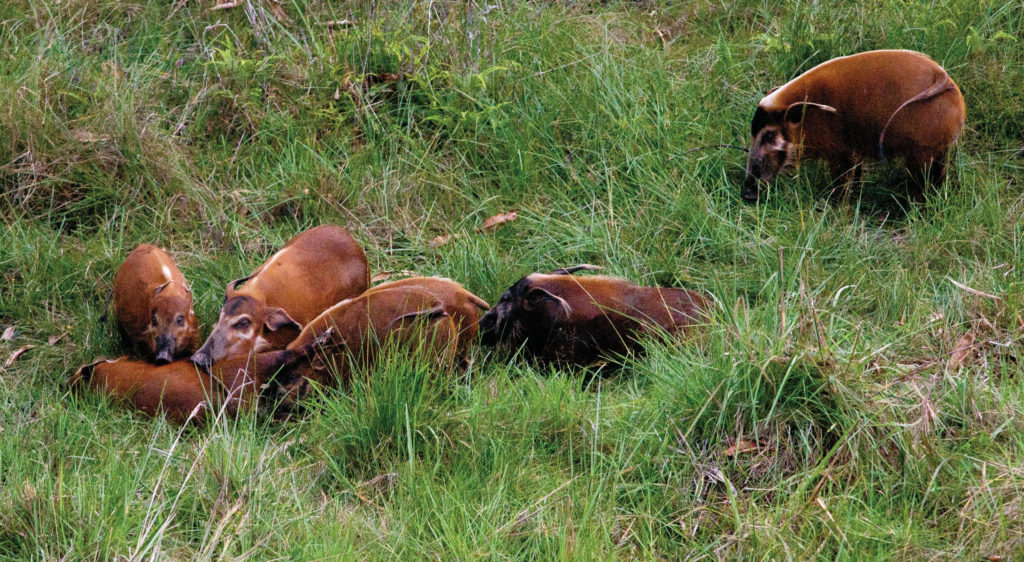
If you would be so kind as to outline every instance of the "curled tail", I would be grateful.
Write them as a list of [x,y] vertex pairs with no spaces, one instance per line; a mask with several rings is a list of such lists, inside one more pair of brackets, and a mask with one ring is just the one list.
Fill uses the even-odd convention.
[[905,101],[891,114],[881,132],[879,137],[878,146],[878,159],[884,161],[885,159],[883,145],[886,132],[891,123],[897,114],[907,106],[913,103],[935,97],[947,91],[954,89],[955,85],[948,75],[943,73],[930,87]]

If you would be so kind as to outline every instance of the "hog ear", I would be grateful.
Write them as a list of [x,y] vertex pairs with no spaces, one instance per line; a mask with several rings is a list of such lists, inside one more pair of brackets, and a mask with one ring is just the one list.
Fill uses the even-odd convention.
[[102,363],[114,363],[124,358],[115,359],[113,360],[101,357],[88,364],[81,366],[66,382],[67,386],[74,387],[81,383],[88,383],[92,377],[95,366],[96,366]]
[[279,307],[271,307],[266,310],[266,314],[264,322],[266,329],[273,331],[277,331],[283,328],[294,328],[301,331],[302,327],[298,322],[291,318],[285,310]]
[[781,86],[773,86],[775,87],[770,87],[765,93],[765,95],[769,95],[773,93],[781,88]]
[[252,276],[247,276],[242,278],[236,279],[228,283],[225,290],[225,300],[226,300],[235,294],[239,285],[244,282],[249,280]]
[[562,268],[554,270],[548,274],[553,275],[570,275],[578,271],[584,270],[589,271],[599,271],[604,269],[599,266],[588,264],[580,264],[567,268]]
[[545,302],[557,302],[567,317],[571,312],[571,307],[565,299],[559,297],[540,287],[534,287],[528,291],[524,299],[523,308],[529,312],[539,307]]
[[811,107],[819,109],[826,112],[837,114],[837,109],[831,106],[807,101],[796,102],[787,107],[784,116],[785,120],[792,123],[797,123],[802,121],[805,111]]
[[171,282],[170,280],[158,286],[154,289],[153,295],[156,296],[160,294]]
[[424,310],[407,313],[396,317],[391,321],[390,326],[400,323],[407,320],[413,320],[422,317],[431,318],[435,318],[449,316],[442,306],[439,305],[432,308]]

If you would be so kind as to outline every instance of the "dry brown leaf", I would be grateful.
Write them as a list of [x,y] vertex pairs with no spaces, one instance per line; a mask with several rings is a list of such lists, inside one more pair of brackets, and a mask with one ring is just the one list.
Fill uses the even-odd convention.
[[87,143],[92,143],[111,140],[111,136],[107,135],[97,134],[87,130],[81,129],[77,129],[72,132],[72,138],[78,142]]
[[12,364],[24,353],[35,346],[31,345],[27,345],[20,348],[15,351],[8,357],[3,366],[0,370],[5,370]]
[[518,217],[517,211],[514,210],[506,213],[499,213],[488,218],[476,229],[479,231],[491,231],[495,230],[500,226],[514,220]]
[[434,248],[438,248],[445,245],[452,240],[458,237],[458,234],[449,234],[447,235],[440,235],[436,237],[430,242],[430,246]]
[[759,447],[757,443],[753,441],[744,439],[740,439],[733,445],[727,448],[724,452],[726,456],[736,456],[743,453],[757,450]]
[[51,336],[48,340],[48,345],[53,346],[66,336],[67,336],[67,332],[63,332],[59,335]]
[[0,341],[8,341],[12,340],[15,336],[16,332],[15,328],[12,324],[12,326],[8,326],[0,337]]
[[976,338],[972,331],[968,331],[961,336],[956,343],[948,361],[948,368],[954,370],[966,365],[973,356],[972,352]]
[[268,3],[271,11],[276,19],[280,22],[285,23],[289,23],[292,21],[285,11],[281,4],[273,0]]

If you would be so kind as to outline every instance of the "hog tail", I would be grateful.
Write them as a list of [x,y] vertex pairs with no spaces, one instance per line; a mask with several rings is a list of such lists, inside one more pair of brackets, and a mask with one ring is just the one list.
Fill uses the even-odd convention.
[[885,161],[884,148],[883,149],[885,135],[888,128],[895,117],[903,108],[913,103],[935,97],[949,90],[953,89],[954,86],[952,81],[947,74],[943,73],[941,76],[937,77],[931,86],[918,94],[905,101],[891,114],[881,132],[878,141],[878,159],[883,162]]

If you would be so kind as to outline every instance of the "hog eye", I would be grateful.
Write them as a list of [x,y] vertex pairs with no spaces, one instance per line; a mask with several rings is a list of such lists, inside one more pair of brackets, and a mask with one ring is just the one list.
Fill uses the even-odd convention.
[[177,327],[178,326],[184,326],[185,322],[185,319],[183,315],[179,315],[176,320]]
[[158,324],[158,320],[156,315],[154,313],[151,317],[151,320],[152,326],[157,326]]
[[244,329],[248,328],[251,324],[251,321],[247,318],[243,318],[237,322],[234,326],[238,329]]
[[764,133],[762,138],[762,142],[766,143],[770,143],[774,141],[776,135],[775,131],[768,130]]

